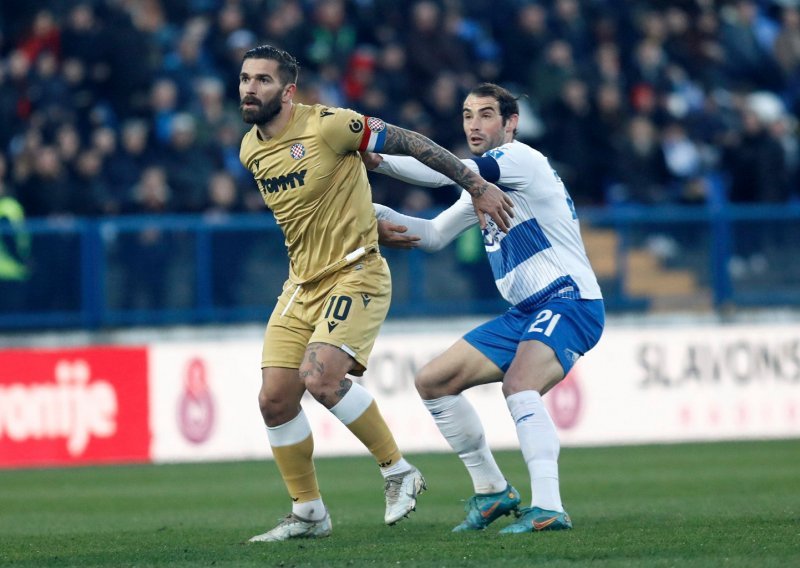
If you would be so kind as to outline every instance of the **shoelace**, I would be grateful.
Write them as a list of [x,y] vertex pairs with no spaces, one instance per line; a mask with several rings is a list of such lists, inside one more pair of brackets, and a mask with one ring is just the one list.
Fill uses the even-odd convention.
[[302,522],[299,518],[292,513],[291,513],[287,515],[281,520],[281,521],[278,526],[280,526]]

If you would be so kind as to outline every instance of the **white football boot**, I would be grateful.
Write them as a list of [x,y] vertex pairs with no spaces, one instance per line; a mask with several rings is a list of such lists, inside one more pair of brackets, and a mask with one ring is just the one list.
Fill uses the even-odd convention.
[[417,495],[426,489],[426,482],[418,469],[412,466],[411,470],[386,478],[385,483],[385,498],[386,502],[385,521],[386,525],[392,525],[408,515],[411,511],[415,510]]
[[325,517],[318,521],[314,521],[302,518],[297,516],[293,513],[288,515],[273,529],[265,533],[250,538],[248,542],[270,542],[283,541],[291,539],[306,538],[323,538],[329,536],[332,531],[332,524],[330,516],[326,511]]

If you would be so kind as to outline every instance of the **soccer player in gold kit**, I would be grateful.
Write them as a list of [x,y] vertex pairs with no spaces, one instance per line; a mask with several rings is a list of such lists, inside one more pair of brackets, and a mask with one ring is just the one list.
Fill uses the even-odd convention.
[[254,127],[242,138],[240,160],[253,175],[265,201],[283,232],[290,260],[289,275],[266,327],[262,357],[262,386],[258,397],[274,458],[293,503],[291,513],[275,528],[250,540],[254,542],[326,537],[332,532],[331,518],[322,500],[313,465],[313,440],[310,426],[300,404],[306,390],[348,428],[375,457],[385,481],[385,523],[392,525],[415,509],[417,494],[426,488],[422,474],[404,459],[371,394],[346,374],[361,375],[390,304],[391,280],[387,262],[379,255],[377,225],[366,171],[358,153],[366,151],[410,155],[447,176],[469,191],[482,225],[492,221],[505,232],[512,215],[510,198],[468,168],[451,153],[421,135],[347,109],[293,103],[299,66],[291,54],[267,44],[248,51],[243,58],[239,86],[242,118]]

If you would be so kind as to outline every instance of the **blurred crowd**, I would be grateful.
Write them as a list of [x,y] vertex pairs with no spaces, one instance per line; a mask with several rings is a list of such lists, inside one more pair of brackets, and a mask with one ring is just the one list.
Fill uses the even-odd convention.
[[[29,217],[90,216],[175,212],[225,213],[262,210],[264,206],[250,176],[237,159],[244,126],[239,115],[237,78],[243,52],[264,42],[288,49],[302,63],[297,101],[344,106],[420,132],[466,158],[459,108],[467,90],[483,80],[500,83],[522,97],[519,138],[548,154],[579,205],[741,202],[785,202],[798,197],[798,114],[800,110],[800,0],[364,0],[45,0],[0,3],[0,196],[14,196]],[[452,203],[452,192],[405,188],[377,175],[374,180],[375,200],[408,211]]]

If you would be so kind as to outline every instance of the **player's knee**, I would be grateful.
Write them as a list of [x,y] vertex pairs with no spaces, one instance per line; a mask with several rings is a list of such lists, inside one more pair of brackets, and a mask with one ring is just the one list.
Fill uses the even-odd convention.
[[502,392],[505,397],[524,391],[535,391],[543,395],[546,393],[562,379],[553,377],[551,378],[507,376],[503,379]]
[[312,375],[305,377],[305,382],[304,382],[306,389],[315,399],[319,400],[320,395],[323,395],[328,390],[326,381],[324,375],[318,374],[316,375]]
[[424,367],[416,374],[414,383],[417,391],[422,399],[429,400],[450,394],[446,388],[446,381],[443,382],[441,377],[428,365]]
[[284,423],[288,421],[293,417],[293,411],[297,410],[292,408],[287,399],[261,390],[258,396],[259,407],[264,421],[267,426],[276,426]]
[[334,406],[349,389],[350,379],[338,376],[329,376],[325,374],[318,374],[306,378],[305,383],[306,390],[319,402],[329,409]]

